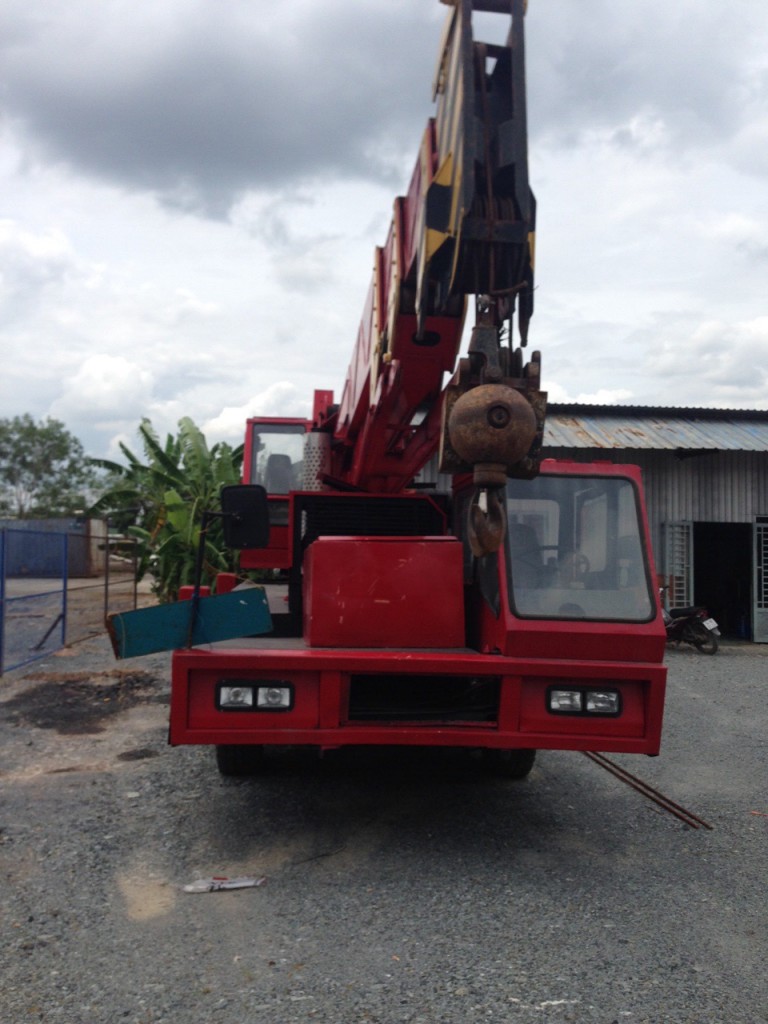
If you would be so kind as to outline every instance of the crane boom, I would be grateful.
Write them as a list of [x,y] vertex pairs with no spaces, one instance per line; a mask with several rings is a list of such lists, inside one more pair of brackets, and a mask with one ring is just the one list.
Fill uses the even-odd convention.
[[[333,434],[327,482],[347,489],[396,493],[405,489],[443,441],[442,461],[447,470],[472,469],[480,459],[459,455],[447,425],[446,413],[465,392],[488,383],[521,394],[534,416],[526,419],[524,451],[505,463],[504,473],[533,475],[542,433],[545,398],[539,390],[539,354],[525,366],[521,353],[533,308],[533,271],[535,200],[528,181],[524,41],[524,0],[451,0],[432,88],[437,112],[428,122],[406,196],[396,198],[387,241],[375,250],[373,275],[339,407],[332,406],[330,394],[318,411],[315,427]],[[474,40],[473,11],[504,13],[511,21],[504,46]],[[446,392],[443,377],[455,370],[469,295],[482,296],[469,354]],[[511,342],[514,308],[518,311],[519,347],[501,344],[506,334]]]

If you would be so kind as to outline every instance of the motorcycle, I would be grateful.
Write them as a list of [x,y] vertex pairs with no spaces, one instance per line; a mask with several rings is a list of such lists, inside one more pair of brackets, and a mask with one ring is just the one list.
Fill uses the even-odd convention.
[[694,606],[673,608],[668,611],[662,605],[662,614],[666,628],[667,642],[684,643],[690,644],[701,653],[713,655],[719,650],[719,630],[717,621],[709,615],[706,608]]

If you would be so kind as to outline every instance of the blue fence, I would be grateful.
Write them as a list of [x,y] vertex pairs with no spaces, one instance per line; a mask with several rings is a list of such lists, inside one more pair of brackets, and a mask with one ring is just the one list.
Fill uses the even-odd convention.
[[[27,530],[22,531],[2,529],[0,533],[0,673],[23,665],[58,649],[65,644],[67,625],[67,594],[69,547],[69,535]],[[28,553],[35,548],[37,552],[33,576],[25,572]]]
[[106,537],[95,539],[92,535],[44,530],[0,528],[0,674],[51,654],[67,644],[103,632],[106,613],[136,608],[135,559],[125,557],[126,542],[121,539],[121,557],[110,556],[110,543]]

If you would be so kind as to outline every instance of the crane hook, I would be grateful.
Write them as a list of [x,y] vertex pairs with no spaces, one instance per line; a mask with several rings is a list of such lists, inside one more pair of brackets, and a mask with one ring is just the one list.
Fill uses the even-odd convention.
[[[478,558],[497,551],[501,545],[506,529],[506,510],[503,498],[504,487],[476,488],[469,510],[468,521],[468,540],[473,554]],[[479,503],[484,492],[485,496],[485,508]]]

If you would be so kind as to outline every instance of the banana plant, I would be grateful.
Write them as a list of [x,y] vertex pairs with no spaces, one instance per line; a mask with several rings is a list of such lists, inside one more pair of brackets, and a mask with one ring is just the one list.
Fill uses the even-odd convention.
[[[89,509],[92,515],[106,515],[122,532],[135,539],[139,550],[137,573],[139,580],[149,574],[153,591],[161,602],[176,601],[179,587],[194,583],[195,564],[203,512],[220,510],[220,491],[224,485],[239,483],[243,446],[234,447],[219,442],[209,448],[203,433],[189,417],[180,419],[178,436],[168,435],[163,445],[148,419],[143,419],[138,431],[144,454],[144,461],[121,442],[120,448],[126,461],[126,465],[106,460],[93,460],[94,464],[113,473],[114,485]],[[220,519],[209,520],[205,538],[202,583],[210,585],[217,572],[235,570],[235,554],[224,545]]]

